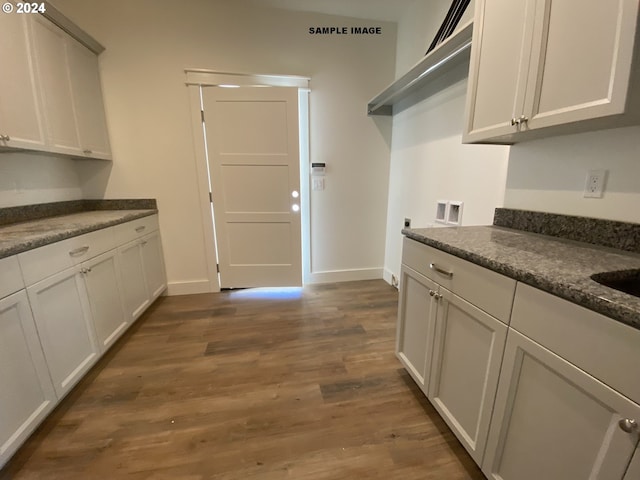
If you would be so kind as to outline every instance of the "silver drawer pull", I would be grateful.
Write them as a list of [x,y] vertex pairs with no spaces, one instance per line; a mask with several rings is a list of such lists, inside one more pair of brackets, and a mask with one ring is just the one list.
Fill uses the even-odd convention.
[[145,230],[146,228],[146,226],[140,226],[135,228],[135,231],[139,233]]
[[88,246],[85,246],[69,251],[69,255],[73,257],[74,256],[79,256],[84,254],[87,253],[90,247]]
[[86,150],[83,150],[83,152],[85,155],[89,155],[93,153],[92,150],[88,149],[84,149]]
[[439,267],[434,263],[430,263],[429,267],[438,273],[450,278],[453,276],[453,272],[448,271],[443,269]]

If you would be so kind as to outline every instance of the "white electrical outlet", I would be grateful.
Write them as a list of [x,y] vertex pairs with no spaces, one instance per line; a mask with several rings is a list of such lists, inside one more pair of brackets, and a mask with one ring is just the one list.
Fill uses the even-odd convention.
[[604,190],[607,172],[607,170],[590,170],[587,175],[584,191],[584,198],[602,198]]

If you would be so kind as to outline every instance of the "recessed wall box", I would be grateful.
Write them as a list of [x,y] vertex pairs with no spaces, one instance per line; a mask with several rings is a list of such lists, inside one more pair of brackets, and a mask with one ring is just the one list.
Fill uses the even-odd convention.
[[446,223],[452,225],[461,225],[462,217],[463,206],[463,202],[459,201],[449,201],[449,206],[447,214],[447,219]]
[[437,203],[437,207],[436,212],[435,221],[439,223],[446,223],[448,216],[449,202],[445,200],[438,200]]

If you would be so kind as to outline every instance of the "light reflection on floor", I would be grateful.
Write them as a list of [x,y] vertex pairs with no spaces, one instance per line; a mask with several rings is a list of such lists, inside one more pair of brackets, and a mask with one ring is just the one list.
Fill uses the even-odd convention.
[[263,299],[286,300],[300,299],[302,297],[303,287],[266,287],[264,288],[253,288],[230,290],[229,294],[231,298],[256,299]]

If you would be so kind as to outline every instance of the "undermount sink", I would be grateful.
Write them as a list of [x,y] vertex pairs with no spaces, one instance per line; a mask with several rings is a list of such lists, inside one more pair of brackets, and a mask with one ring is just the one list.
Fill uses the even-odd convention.
[[591,279],[603,285],[626,293],[640,298],[640,269],[635,270],[629,270],[610,272],[599,273],[591,276]]

